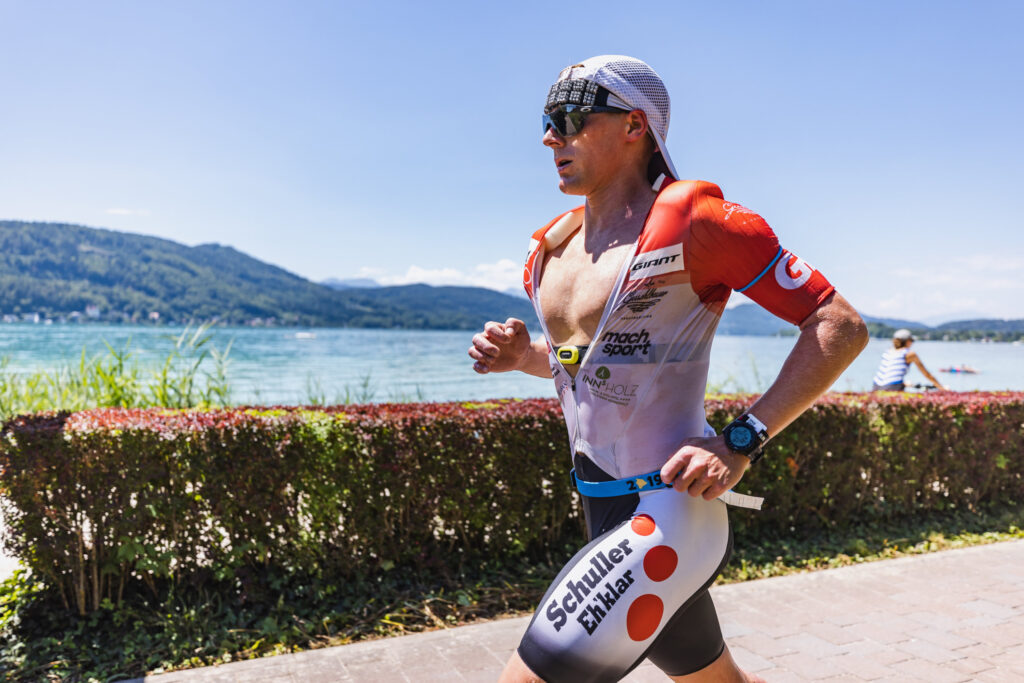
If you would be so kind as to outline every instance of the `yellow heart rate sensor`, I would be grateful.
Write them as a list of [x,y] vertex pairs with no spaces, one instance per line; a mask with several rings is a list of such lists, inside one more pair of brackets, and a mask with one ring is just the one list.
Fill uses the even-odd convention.
[[557,348],[556,352],[556,356],[559,362],[563,365],[572,365],[580,363],[588,348],[588,346],[565,345]]

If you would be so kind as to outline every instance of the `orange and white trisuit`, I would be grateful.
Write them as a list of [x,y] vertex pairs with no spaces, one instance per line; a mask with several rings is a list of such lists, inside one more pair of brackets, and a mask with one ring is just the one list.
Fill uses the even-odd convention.
[[[835,290],[822,274],[783,247],[762,217],[738,204],[726,202],[718,186],[703,181],[678,181],[661,188],[631,255],[626,260],[574,380],[557,360],[541,306],[544,255],[570,237],[583,222],[583,206],[562,215],[534,234],[524,272],[524,284],[547,338],[550,366],[567,425],[574,464],[584,480],[620,479],[658,470],[686,438],[715,434],[705,420],[704,399],[712,338],[731,291],[738,290],[781,318],[798,325]],[[647,656],[672,676],[695,671],[715,660],[724,646],[706,589],[727,560],[731,542],[725,504],[720,500],[706,501],[669,488],[610,499],[583,498],[592,541],[570,561],[550,587],[518,649],[527,666],[547,681],[617,681]]]

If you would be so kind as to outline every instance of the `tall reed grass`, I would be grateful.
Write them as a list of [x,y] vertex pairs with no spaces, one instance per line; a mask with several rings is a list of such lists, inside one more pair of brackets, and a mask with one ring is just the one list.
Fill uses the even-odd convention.
[[78,410],[100,407],[163,407],[176,408],[229,406],[231,402],[231,389],[227,374],[231,342],[222,351],[212,345],[208,324],[194,328],[188,327],[176,337],[168,336],[173,345],[162,365],[156,368],[140,366],[131,348],[130,340],[120,349],[106,343],[107,352],[88,357],[84,347],[77,362],[68,362],[50,370],[23,373],[9,371],[9,358],[0,359],[0,421],[18,414],[52,410]]
[[[233,340],[220,350],[212,343],[208,324],[196,328],[188,327],[177,336],[167,335],[171,348],[160,365],[140,364],[128,340],[122,348],[116,348],[104,341],[106,352],[89,356],[84,347],[76,361],[64,363],[52,369],[29,372],[12,372],[9,358],[0,358],[0,422],[16,415],[55,410],[75,411],[101,407],[150,407],[191,408],[230,407],[235,404],[228,371]],[[358,404],[375,402],[382,391],[367,372],[354,384],[330,391],[312,373],[307,379],[305,396],[300,401],[307,405]],[[425,391],[418,385],[410,392],[392,388],[384,399],[393,403],[422,402],[426,400]],[[261,391],[256,388],[256,403],[261,402]],[[243,401],[250,403],[251,395]]]

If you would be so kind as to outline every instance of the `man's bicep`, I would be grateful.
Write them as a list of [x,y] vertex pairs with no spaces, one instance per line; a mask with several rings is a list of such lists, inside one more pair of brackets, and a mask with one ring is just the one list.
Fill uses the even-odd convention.
[[804,319],[827,299],[834,289],[825,277],[808,263],[780,245],[778,238],[762,217],[738,205],[723,203],[724,209],[706,202],[693,226],[690,238],[691,263],[695,263],[694,284],[708,289],[715,284],[722,285],[745,295],[773,314],[798,326]]

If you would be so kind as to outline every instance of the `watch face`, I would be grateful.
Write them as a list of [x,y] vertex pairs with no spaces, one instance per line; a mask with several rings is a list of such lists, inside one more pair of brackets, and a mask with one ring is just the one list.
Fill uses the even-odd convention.
[[728,446],[734,450],[743,451],[749,450],[754,441],[755,435],[753,428],[747,425],[741,423],[732,425],[727,435],[726,441]]

